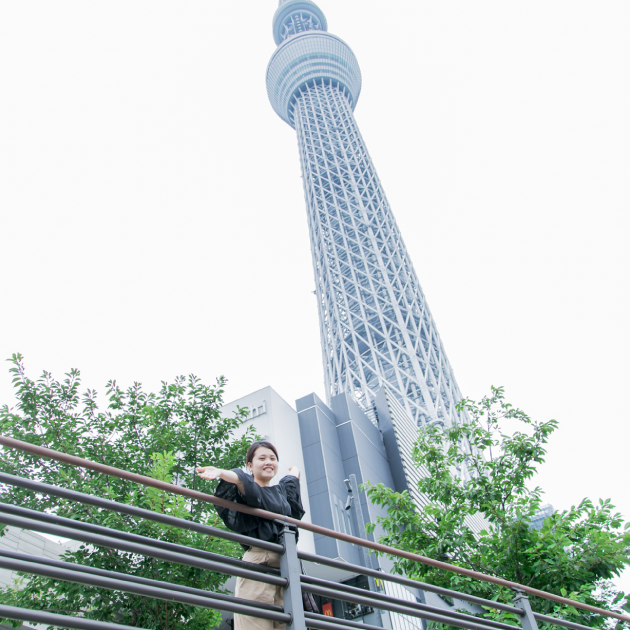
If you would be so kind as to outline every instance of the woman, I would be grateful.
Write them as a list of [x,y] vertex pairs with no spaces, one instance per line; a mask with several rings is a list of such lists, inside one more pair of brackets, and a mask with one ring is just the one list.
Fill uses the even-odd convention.
[[[269,441],[257,441],[252,443],[247,452],[246,461],[250,475],[240,469],[224,470],[209,466],[197,468],[198,476],[208,480],[221,479],[214,495],[220,498],[291,517],[300,520],[305,513],[301,504],[299,478],[301,473],[297,467],[290,468],[289,473],[274,486],[270,485],[278,470],[279,457],[276,448]],[[272,521],[217,506],[217,511],[229,529],[254,538],[275,543],[279,542],[282,526]],[[238,577],[234,596],[245,599],[283,606],[283,593],[281,587]],[[285,628],[285,624],[257,618],[234,614],[234,630],[279,630]],[[244,561],[276,567],[280,567],[280,555],[275,552],[253,546],[247,548],[243,557]]]

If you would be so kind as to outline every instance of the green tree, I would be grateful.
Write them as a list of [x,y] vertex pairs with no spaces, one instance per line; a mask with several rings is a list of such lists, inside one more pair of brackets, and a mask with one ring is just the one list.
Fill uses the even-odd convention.
[[[429,503],[417,507],[407,492],[398,493],[382,485],[365,484],[371,501],[387,509],[387,516],[377,519],[385,531],[381,543],[601,607],[623,612],[628,609],[624,593],[617,590],[611,582],[630,562],[630,523],[625,524],[608,499],[595,504],[587,499],[565,511],[557,511],[546,519],[540,530],[529,526],[541,505],[543,492],[540,487],[529,488],[537,467],[544,461],[548,439],[558,425],[555,420],[538,423],[505,401],[503,388],[492,388],[492,394],[479,401],[463,400],[458,406],[459,411],[467,410],[471,422],[444,428],[435,424],[419,430],[412,456],[422,475],[417,487]],[[395,557],[395,571],[426,582],[507,603],[514,597],[514,592],[490,584]],[[563,607],[545,599],[531,598],[534,611],[564,617],[591,627],[604,627],[612,622],[572,607]],[[510,615],[490,608],[481,614],[489,618],[510,622]],[[520,428],[509,435],[506,431],[506,424]]]
[[[235,438],[234,433],[248,412],[240,408],[233,418],[223,418],[220,413],[225,378],[218,378],[214,386],[204,385],[194,376],[176,378],[173,383],[163,382],[158,393],[146,393],[138,382],[124,391],[112,380],[106,386],[107,403],[99,409],[95,390],[80,391],[80,372],[72,369],[61,382],[46,372],[37,381],[27,378],[21,355],[14,355],[10,361],[17,402],[14,408],[0,408],[0,430],[3,435],[169,482],[176,476],[179,484],[192,488],[203,484],[203,491],[213,491],[213,485],[197,479],[194,466],[211,462],[223,468],[243,466],[248,445],[254,437],[251,428],[243,437]],[[150,628],[205,630],[218,624],[219,614],[215,611],[32,576],[0,594],[0,601],[14,605]],[[224,526],[211,505],[86,470],[35,457],[17,450],[6,448],[0,452],[0,470],[9,473],[218,527]],[[10,486],[1,486],[1,501],[213,552],[239,557],[243,550],[231,542],[84,505]],[[83,545],[75,552],[65,554],[64,560],[118,572],[211,590],[220,590],[227,576],[92,545]]]

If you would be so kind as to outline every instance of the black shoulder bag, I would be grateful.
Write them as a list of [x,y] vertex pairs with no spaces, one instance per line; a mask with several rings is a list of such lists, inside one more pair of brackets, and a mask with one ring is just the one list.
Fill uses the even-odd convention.
[[[310,592],[302,591],[303,607],[304,611],[319,614],[319,610],[313,596]],[[300,560],[301,570],[302,575],[307,575],[302,560]]]

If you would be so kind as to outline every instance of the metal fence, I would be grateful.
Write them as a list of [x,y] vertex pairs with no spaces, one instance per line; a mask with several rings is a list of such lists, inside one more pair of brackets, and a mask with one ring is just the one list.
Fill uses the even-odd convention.
[[[281,607],[196,588],[0,549],[0,568],[183,604],[265,619],[287,625],[292,630],[311,628],[318,630],[380,630],[378,626],[303,611],[302,591],[322,596],[469,630],[513,630],[517,626],[440,608],[301,574],[300,559],[491,608],[514,614],[524,630],[537,630],[537,622],[545,622],[576,630],[587,629],[584,625],[532,612],[527,593],[628,622],[630,617],[583,604],[569,599],[389,547],[268,512],[225,501],[209,495],[1,436],[2,445],[163,490],[281,522],[283,531],[281,544],[270,543],[167,515],[16,476],[0,473],[0,483],[11,485],[116,512],[280,553],[280,569],[250,563],[230,557],[118,530],[0,502],[0,523],[206,570],[282,586],[285,604]],[[375,550],[475,577],[482,580],[511,588],[516,592],[512,606],[395,575],[297,550],[296,541],[298,527]],[[72,616],[0,605],[0,617],[82,630],[126,630],[129,626]]]

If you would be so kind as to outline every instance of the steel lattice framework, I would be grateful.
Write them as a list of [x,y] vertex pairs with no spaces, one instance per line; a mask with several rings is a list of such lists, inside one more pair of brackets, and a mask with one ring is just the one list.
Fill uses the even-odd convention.
[[[378,390],[386,384],[418,425],[433,421],[451,424],[458,415],[454,405],[462,398],[412,264],[383,189],[353,115],[361,84],[360,70],[352,51],[342,40],[326,32],[326,21],[320,9],[309,0],[284,0],[274,16],[274,35],[279,46],[270,62],[267,77],[268,94],[276,112],[296,129],[304,184],[317,293],[327,396],[349,391],[368,412]],[[287,24],[306,25],[300,33],[286,28]]]

